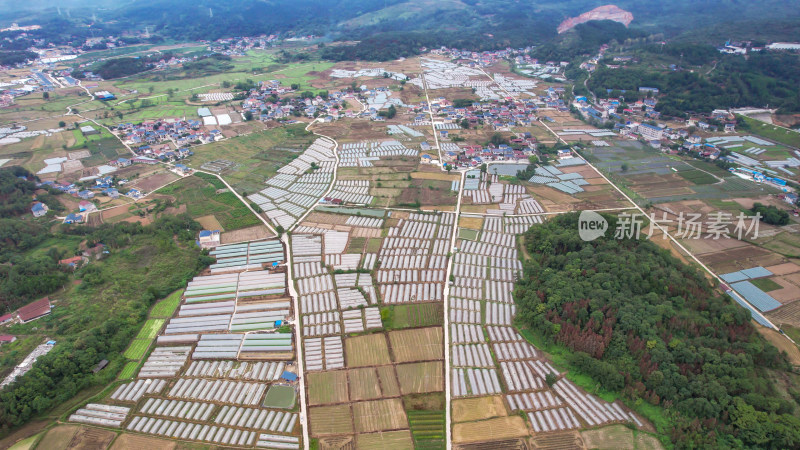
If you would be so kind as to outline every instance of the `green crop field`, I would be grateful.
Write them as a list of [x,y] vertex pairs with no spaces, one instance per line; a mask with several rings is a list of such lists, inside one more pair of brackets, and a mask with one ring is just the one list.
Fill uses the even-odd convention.
[[290,409],[295,406],[296,393],[293,387],[282,385],[272,385],[267,392],[263,402],[263,407]]
[[694,169],[690,170],[684,170],[677,172],[680,176],[696,185],[704,185],[713,184],[719,181],[711,175],[699,170]]
[[214,215],[220,223],[224,230],[228,231],[260,224],[260,220],[231,192],[217,192],[220,186],[225,186],[215,178],[212,185],[211,176],[200,174],[204,176],[190,176],[157,191],[162,194],[175,196],[178,204],[186,204],[188,214],[194,218],[210,215]]
[[175,310],[179,306],[184,289],[177,290],[164,299],[158,302],[152,309],[150,313],[150,317],[163,318],[168,318],[172,316]]
[[138,334],[136,339],[146,339],[151,340],[156,337],[159,331],[163,325],[166,319],[148,319]]
[[444,411],[408,411],[407,413],[415,448],[420,449],[442,449],[446,446],[444,437],[445,431],[445,416]]
[[128,379],[132,378],[136,371],[140,363],[136,361],[130,361],[124,366],[118,377],[120,379]]
[[391,316],[391,323],[390,328],[396,329],[414,327],[425,327],[443,324],[443,316],[444,312],[441,304],[433,303],[421,303],[423,304],[401,305],[394,306]]
[[144,356],[152,341],[152,339],[134,339],[129,347],[125,352],[123,356],[126,358],[133,360],[139,360]]

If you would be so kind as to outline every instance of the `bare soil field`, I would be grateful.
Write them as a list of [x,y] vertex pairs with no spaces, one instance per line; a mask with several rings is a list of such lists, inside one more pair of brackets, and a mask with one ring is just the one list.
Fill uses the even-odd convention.
[[274,236],[264,225],[257,225],[250,227],[244,228],[232,231],[228,231],[221,234],[221,244],[228,244],[266,239]]
[[590,448],[585,445],[580,434],[576,431],[572,431],[568,432],[561,432],[540,434],[534,435],[531,439],[532,449],[538,449],[585,449]]
[[353,414],[356,431],[361,433],[388,430],[395,430],[408,427],[408,422],[405,411],[401,400],[396,398],[382,400],[353,403]]
[[345,341],[345,348],[346,364],[347,368],[372,366],[390,364],[391,362],[385,334],[373,334],[369,335],[347,338]]
[[463,228],[467,228],[476,230],[480,230],[482,226],[483,222],[483,217],[468,217],[460,216],[458,226]]
[[443,351],[444,347],[443,340],[443,331],[441,327],[431,327],[429,328],[423,328],[395,331],[390,332],[389,337],[395,362],[409,362],[444,359]]
[[774,310],[768,312],[764,315],[776,325],[781,324],[787,324],[796,327],[800,327],[800,301],[795,301]]
[[797,272],[800,272],[800,266],[791,262],[787,262],[789,263],[785,263],[767,267],[765,268],[776,275],[785,275]]
[[126,450],[130,449],[145,450],[174,450],[177,442],[126,433],[122,433],[114,442],[110,450]]
[[454,399],[452,402],[452,414],[454,422],[464,422],[482,420],[494,417],[504,417],[508,415],[501,396],[492,396],[490,397],[484,397],[465,399]]
[[145,192],[150,192],[163,186],[170,182],[177,180],[180,177],[170,172],[161,172],[137,180],[132,183],[138,189]]
[[411,173],[411,177],[415,179],[437,180],[442,181],[446,181],[450,182],[461,179],[458,175],[454,174],[449,174],[440,170],[436,169],[433,171],[429,170],[425,165],[420,166],[420,171],[414,172]]
[[487,441],[524,437],[528,436],[528,429],[524,420],[519,416],[512,416],[485,420],[483,421],[458,423],[453,426],[453,443],[465,443]]
[[70,442],[68,449],[73,450],[85,450],[104,449],[108,447],[117,435],[117,434],[111,431],[90,427],[81,427]]

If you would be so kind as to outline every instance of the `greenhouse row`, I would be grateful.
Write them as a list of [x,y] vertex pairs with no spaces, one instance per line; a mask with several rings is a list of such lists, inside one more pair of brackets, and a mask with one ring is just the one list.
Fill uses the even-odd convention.
[[172,388],[169,393],[169,397],[176,398],[184,398],[233,404],[254,406],[258,404],[266,389],[267,385],[262,383],[255,383],[239,381],[217,380],[209,380],[196,378],[192,379],[180,378]]
[[135,416],[127,426],[127,430],[148,434],[158,435],[185,440],[201,441],[229,445],[247,446],[252,445],[256,438],[258,433],[230,428],[160,419],[151,417]]
[[187,361],[191,347],[187,346],[176,346],[174,347],[156,347],[149,356],[139,372],[138,377],[142,378],[159,377],[175,377]]
[[485,367],[494,368],[494,363],[488,345],[484,343],[479,344],[465,345],[456,345],[452,346],[452,365],[455,367]]
[[162,399],[158,398],[148,398],[139,411],[142,414],[191,420],[204,422],[209,420],[213,413],[216,407],[213,403],[208,403]]
[[465,369],[458,368],[452,369],[453,383],[452,388],[454,397],[475,396],[497,394],[501,393],[500,384],[495,369]]
[[90,403],[83,408],[79,409],[69,417],[68,421],[73,422],[104,426],[113,427],[119,427],[125,421],[130,410],[130,408]]
[[332,370],[344,367],[344,361],[342,340],[340,336],[331,336],[323,338],[313,338],[305,339],[303,348],[305,353],[306,371],[328,370]]
[[298,414],[276,411],[270,411],[262,409],[224,406],[215,419],[213,423],[245,428],[252,428],[261,430],[285,433],[289,433],[293,430],[298,418]]
[[552,394],[548,389],[544,391],[515,394],[507,394],[506,398],[512,411],[524,410],[527,411],[538,410],[556,407],[563,405],[564,403],[560,398]]
[[385,284],[381,286],[381,297],[384,303],[393,304],[411,302],[434,301],[442,301],[443,297],[443,284]]
[[111,399],[122,402],[131,402],[136,403],[146,394],[160,393],[167,384],[167,381],[163,379],[139,379],[133,382],[123,384],[118,387],[111,396]]

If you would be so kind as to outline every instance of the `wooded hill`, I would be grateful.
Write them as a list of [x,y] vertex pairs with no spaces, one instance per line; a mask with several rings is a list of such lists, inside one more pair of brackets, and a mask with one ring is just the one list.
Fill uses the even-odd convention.
[[[590,377],[608,391],[617,392],[634,403],[639,399],[661,407],[672,427],[659,429],[681,448],[796,448],[800,443],[800,419],[796,416],[800,392],[793,391],[782,397],[769,375],[791,370],[786,358],[756,332],[747,311],[713,289],[706,278],[692,267],[685,265],[651,242],[626,239],[601,238],[592,242],[584,242],[578,235],[578,217],[576,213],[558,216],[540,225],[534,225],[523,237],[530,259],[524,262],[524,275],[515,288],[514,297],[519,309],[517,318],[519,325],[530,330],[544,342],[570,350],[569,370]],[[606,216],[611,230],[616,228],[616,217]]]

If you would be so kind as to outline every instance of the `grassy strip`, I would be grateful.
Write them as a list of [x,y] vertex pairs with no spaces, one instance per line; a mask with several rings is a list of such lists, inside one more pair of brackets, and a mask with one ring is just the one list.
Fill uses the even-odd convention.
[[158,302],[152,309],[150,313],[150,317],[159,318],[168,318],[172,316],[177,308],[179,306],[184,289],[181,289],[174,292],[164,299]]
[[743,132],[751,132],[777,142],[794,147],[800,147],[800,133],[784,128],[776,126],[754,119],[741,115],[737,115],[737,117],[743,120],[747,125],[747,129],[740,130]]

